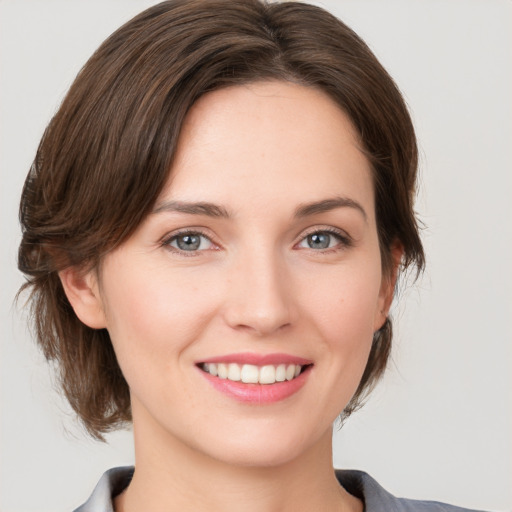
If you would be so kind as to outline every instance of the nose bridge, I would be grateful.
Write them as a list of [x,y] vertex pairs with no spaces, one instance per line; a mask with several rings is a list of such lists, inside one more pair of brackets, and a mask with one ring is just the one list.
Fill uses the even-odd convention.
[[277,248],[270,246],[263,247],[259,245],[255,251],[254,245],[251,250],[243,251],[234,263],[230,284],[229,303],[226,304],[226,318],[229,325],[234,328],[242,328],[259,335],[271,334],[284,327],[290,325],[293,320],[293,302],[290,287],[289,276],[283,256]]

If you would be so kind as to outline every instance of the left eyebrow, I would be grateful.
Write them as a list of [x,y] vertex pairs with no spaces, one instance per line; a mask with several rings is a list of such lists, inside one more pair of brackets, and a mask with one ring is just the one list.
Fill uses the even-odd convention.
[[344,197],[336,197],[334,198],[327,199],[320,201],[299,205],[294,214],[295,218],[300,218],[330,211],[339,208],[352,208],[360,212],[366,221],[369,219],[366,212],[360,203],[352,199]]
[[218,217],[229,218],[230,216],[226,209],[221,206],[208,202],[195,202],[173,201],[166,201],[156,205],[152,212],[154,215],[163,212],[175,212],[194,215],[203,215],[213,217]]

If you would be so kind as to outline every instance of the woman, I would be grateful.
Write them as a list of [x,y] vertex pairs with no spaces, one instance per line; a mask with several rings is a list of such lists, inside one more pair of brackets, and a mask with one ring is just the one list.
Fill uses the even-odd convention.
[[[406,108],[393,82],[356,35],[324,11],[301,4],[263,5],[258,2],[165,2],[143,13],[111,36],[84,67],[44,136],[23,193],[21,212],[24,236],[20,249],[20,268],[30,276],[38,337],[47,357],[59,361],[64,392],[90,433],[97,437],[133,419],[137,471],[117,470],[105,476],[91,499],[81,510],[189,509],[326,510],[390,510],[399,503],[368,476],[349,472],[333,474],[331,458],[331,424],[339,413],[350,414],[381,375],[389,354],[392,327],[388,315],[399,269],[424,263],[412,207],[417,159],[414,133]],[[427,506],[404,501],[406,511]]]

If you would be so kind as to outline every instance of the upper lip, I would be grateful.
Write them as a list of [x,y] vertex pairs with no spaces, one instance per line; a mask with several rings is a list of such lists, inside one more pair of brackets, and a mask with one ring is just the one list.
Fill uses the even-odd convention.
[[294,364],[303,366],[312,364],[312,361],[304,358],[288,354],[280,353],[263,354],[251,353],[232,353],[205,359],[198,362],[198,364],[207,363],[236,363],[241,365],[245,364],[249,364],[257,366],[286,364]]

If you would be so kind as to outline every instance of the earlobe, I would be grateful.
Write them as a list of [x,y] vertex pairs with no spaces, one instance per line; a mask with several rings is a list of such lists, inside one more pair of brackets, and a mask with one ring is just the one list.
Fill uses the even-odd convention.
[[387,273],[382,276],[381,288],[380,288],[378,304],[378,311],[376,316],[375,331],[379,330],[384,324],[388,316],[391,305],[393,300],[396,282],[400,265],[404,251],[403,245],[396,241],[392,246],[390,251],[391,259],[391,267]]
[[93,270],[86,273],[75,267],[70,267],[59,272],[59,276],[66,295],[78,318],[86,325],[94,329],[106,328],[106,320],[103,306],[99,292],[97,273]]

